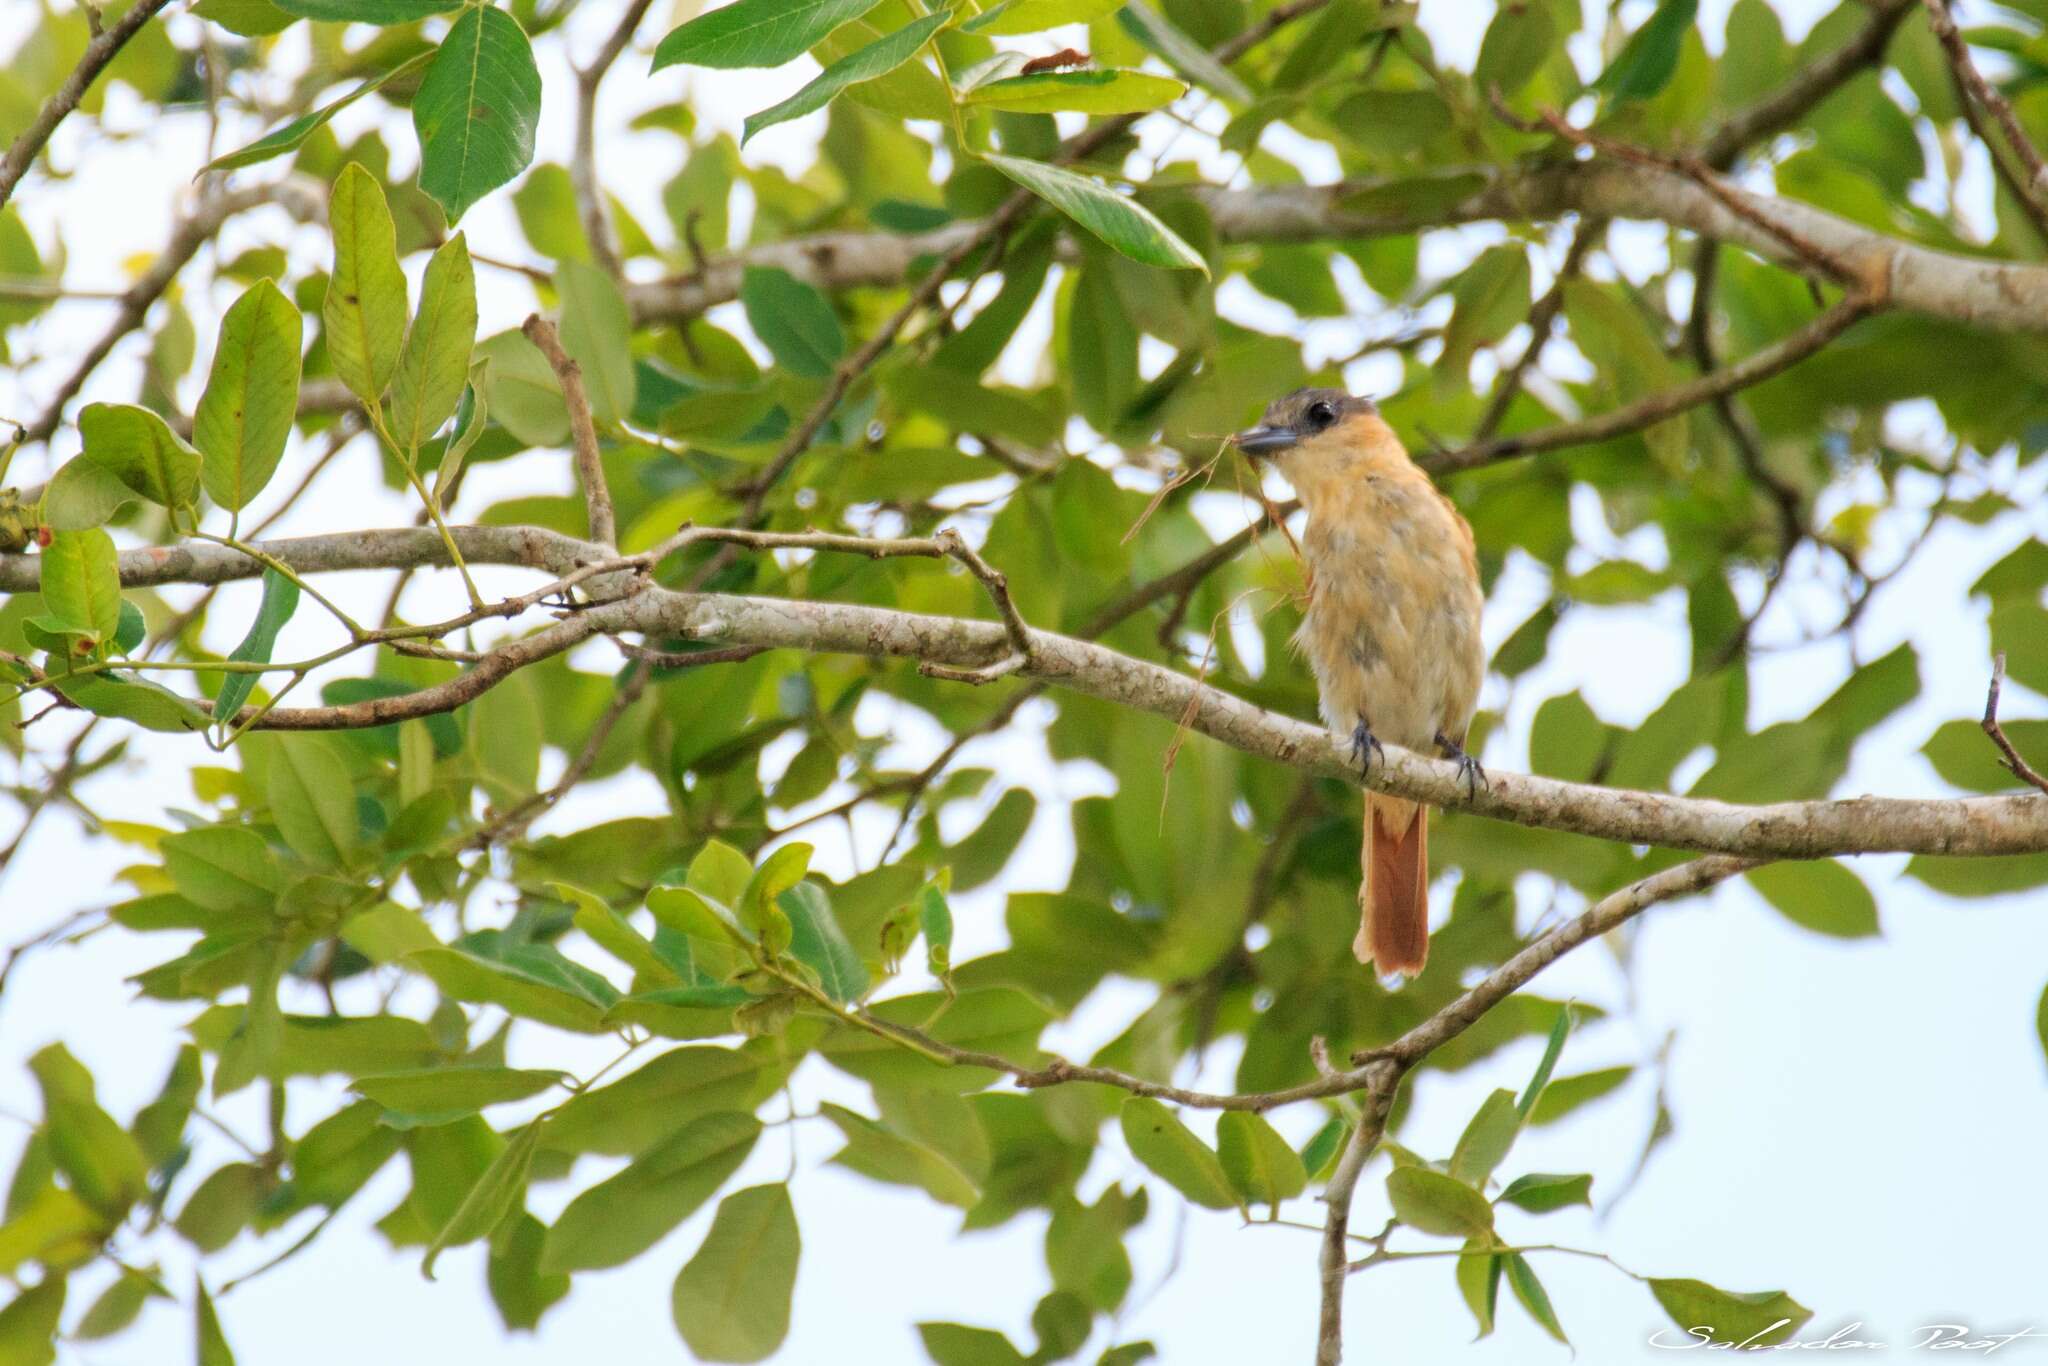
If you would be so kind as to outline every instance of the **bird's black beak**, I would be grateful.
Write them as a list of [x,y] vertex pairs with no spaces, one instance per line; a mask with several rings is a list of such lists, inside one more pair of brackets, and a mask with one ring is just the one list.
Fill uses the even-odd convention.
[[1236,434],[1231,438],[1232,444],[1249,457],[1256,459],[1275,454],[1287,449],[1298,442],[1300,435],[1293,427],[1264,424]]

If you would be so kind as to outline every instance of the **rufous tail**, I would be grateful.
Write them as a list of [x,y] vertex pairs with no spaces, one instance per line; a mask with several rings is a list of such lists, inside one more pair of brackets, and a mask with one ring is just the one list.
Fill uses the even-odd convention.
[[1353,951],[1361,963],[1375,965],[1380,974],[1400,973],[1411,979],[1421,972],[1427,959],[1429,932],[1428,909],[1427,809],[1421,804],[1373,792],[1366,793],[1365,835],[1362,855],[1361,926]]

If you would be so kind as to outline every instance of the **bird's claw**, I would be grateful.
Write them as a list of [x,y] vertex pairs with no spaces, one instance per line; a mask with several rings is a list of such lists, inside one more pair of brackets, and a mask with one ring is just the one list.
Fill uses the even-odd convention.
[[1435,737],[1436,743],[1445,756],[1455,762],[1460,777],[1467,787],[1468,801],[1476,799],[1477,788],[1482,784],[1490,788],[1490,782],[1481,765],[1458,744],[1440,732]]
[[1371,731],[1365,721],[1361,718],[1351,736],[1351,759],[1360,765],[1362,775],[1369,775],[1373,756],[1377,755],[1383,765],[1385,761],[1384,747]]

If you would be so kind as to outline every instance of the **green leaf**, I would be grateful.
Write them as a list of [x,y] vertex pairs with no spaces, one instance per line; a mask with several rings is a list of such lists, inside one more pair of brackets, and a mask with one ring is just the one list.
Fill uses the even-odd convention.
[[1531,1266],[1522,1253],[1502,1253],[1506,1278],[1516,1297],[1536,1321],[1557,1341],[1570,1345],[1545,1291]]
[[1005,36],[1037,32],[1071,23],[1090,23],[1110,16],[1123,6],[1124,0],[1002,0],[984,7],[980,15],[964,22],[961,27],[963,32]]
[[79,415],[78,426],[84,441],[84,456],[111,473],[135,493],[166,508],[185,508],[195,504],[199,490],[201,460],[198,452],[176,435],[157,413],[134,405],[97,403],[88,405]]
[[411,324],[392,384],[390,429],[402,452],[413,457],[453,414],[467,382],[477,326],[477,303],[473,267],[463,234],[457,233],[434,252],[426,268],[418,312]]
[[1322,1178],[1333,1163],[1350,1134],[1350,1126],[1340,1117],[1332,1115],[1300,1151],[1304,1169],[1312,1180]]
[[1140,0],[1134,0],[1116,12],[1117,21],[1126,32],[1176,70],[1229,102],[1249,105],[1255,99],[1250,89],[1214,56],[1154,8]]
[[277,467],[296,417],[301,367],[302,322],[298,308],[268,279],[260,280],[240,296],[223,317],[209,379],[194,414],[194,443],[204,458],[201,471],[205,489],[217,504],[231,511],[241,511],[261,491]]
[[1461,1293],[1477,1324],[1476,1340],[1490,1335],[1494,1330],[1502,1265],[1502,1258],[1492,1250],[1494,1245],[1490,1236],[1470,1239],[1457,1262],[1456,1279]]
[[1568,1005],[1559,1009],[1537,1068],[1516,1105],[1517,1117],[1526,1120],[1543,1096],[1574,1023],[1572,1008]]
[[137,496],[119,476],[98,462],[81,455],[60,467],[46,489],[42,503],[43,521],[54,531],[81,530],[100,526],[112,518],[119,509]]
[[1498,1199],[1533,1213],[1545,1213],[1576,1204],[1590,1205],[1590,1187],[1593,1177],[1589,1174],[1528,1173],[1518,1177],[1503,1189]]
[[518,440],[535,447],[561,446],[569,439],[570,424],[558,377],[547,360],[521,332],[514,329],[487,338],[475,348],[474,357],[485,366],[485,389],[491,417]]
[[[280,632],[296,611],[300,597],[299,584],[266,567],[262,581],[262,596],[256,617],[243,639],[227,657],[234,662],[268,662]],[[223,675],[215,700],[213,717],[224,723],[232,722],[252,693],[259,677],[255,672],[231,672]]]
[[527,1099],[562,1083],[566,1074],[557,1071],[512,1069],[507,1067],[466,1064],[415,1069],[360,1077],[351,1083],[351,1088],[386,1110],[413,1121],[405,1127],[460,1118],[492,1105]]
[[199,1051],[188,1043],[180,1047],[166,1080],[157,1097],[142,1108],[130,1128],[151,1167],[163,1166],[177,1151],[200,1088],[202,1067]]
[[195,1277],[195,1322],[197,1366],[234,1366],[235,1358],[222,1329],[213,1301],[203,1282]]
[[948,899],[937,881],[926,884],[919,894],[920,928],[926,942],[928,967],[933,975],[944,978],[950,969],[950,951],[953,933],[953,922]]
[[[888,1022],[921,1028],[942,1042],[964,1049],[992,1053],[1018,1062],[1037,1059],[1037,1040],[1052,1014],[1038,999],[1012,988],[994,987],[962,992],[951,1002],[941,993],[920,993],[879,1002],[869,1007],[871,1013]],[[986,1086],[999,1074],[985,1067],[933,1063],[889,1040],[847,1025],[835,1025],[819,1043],[819,1052],[832,1064],[872,1084],[938,1088],[959,1091]]]
[[350,162],[335,181],[328,211],[334,246],[334,263],[323,304],[323,323],[331,363],[337,376],[364,404],[375,405],[395,372],[404,341],[408,311],[407,285],[397,257],[395,226],[380,183],[358,163]]
[[1617,1090],[1631,1078],[1635,1069],[1628,1064],[1560,1078],[1549,1083],[1526,1119],[1530,1125],[1543,1125],[1555,1122],[1581,1107]]
[[[1995,748],[1977,720],[1958,720],[1943,723],[1921,748],[1945,783],[1969,791],[1984,793],[2008,791],[2020,785],[2020,780],[2004,767]],[[2020,753],[2038,766],[2048,766],[2048,719],[2001,720],[2004,734]]]
[[471,1188],[429,1244],[422,1263],[422,1275],[433,1280],[433,1267],[442,1249],[470,1242],[491,1232],[521,1200],[525,1190],[532,1161],[546,1122],[545,1117],[524,1126],[506,1145]]
[[1663,90],[1676,71],[1683,39],[1693,25],[1699,0],[1660,0],[1656,10],[1629,39],[1619,54],[1594,83],[1594,88],[1608,93],[1617,102],[1648,100]]
[[541,97],[541,81],[526,34],[508,12],[488,7],[467,7],[449,30],[428,68],[413,102],[414,121],[421,148],[420,187],[441,205],[452,225],[485,194],[515,178],[532,161]]
[[1027,1366],[1032,1359],[1020,1352],[1002,1332],[992,1329],[947,1322],[920,1322],[916,1326],[925,1351],[935,1366]]
[[164,836],[160,846],[166,867],[177,891],[198,906],[225,912],[269,913],[286,883],[283,872],[261,838],[250,829],[228,826],[204,826]]
[[92,1075],[60,1044],[49,1044],[31,1057],[27,1063],[42,1092],[43,1132],[52,1162],[77,1196],[108,1219],[119,1220],[147,1191],[148,1167],[137,1142],[98,1105]]
[[536,791],[543,738],[543,715],[530,675],[516,674],[479,697],[469,708],[468,742],[480,778],[493,800],[504,806],[512,805]]
[[820,1108],[846,1137],[846,1145],[830,1160],[878,1181],[920,1188],[935,1199],[964,1210],[973,1208],[982,1198],[978,1185],[947,1156],[919,1141],[904,1136],[867,1117],[828,1102]]
[[1655,1298],[1678,1326],[1689,1333],[1704,1328],[1715,1342],[1741,1343],[1763,1348],[1789,1340],[1812,1316],[1812,1312],[1782,1291],[1740,1293],[1724,1291],[1695,1279],[1651,1278],[1648,1283]]
[[[125,1268],[88,1308],[72,1331],[72,1337],[88,1341],[100,1340],[122,1332],[133,1323],[150,1298],[170,1298],[158,1282],[154,1267],[143,1269]],[[0,1360],[8,1360],[6,1347],[0,1344]]]
[[1167,106],[1187,91],[1182,82],[1129,69],[1043,72],[987,82],[962,93],[961,101],[967,105],[1017,112],[1043,112],[1079,111],[1094,114],[1142,113]]
[[535,1217],[522,1211],[510,1218],[493,1239],[487,1267],[488,1288],[507,1330],[533,1330],[547,1309],[567,1295],[570,1287],[569,1275],[542,1275],[538,1269],[547,1231]]
[[1474,67],[1473,82],[1482,97],[1497,86],[1503,96],[1512,96],[1532,79],[1548,57],[1556,42],[1555,24],[1549,6],[1541,3],[1512,3],[1500,5],[1488,27]]
[[546,1139],[551,1151],[638,1155],[675,1133],[679,1120],[718,1111],[749,1111],[777,1086],[780,1073],[764,1067],[759,1056],[743,1050],[716,1047],[682,1047],[668,1051],[616,1082],[580,1092],[556,1112]]
[[1240,1203],[1218,1157],[1160,1101],[1147,1097],[1130,1097],[1121,1108],[1120,1121],[1125,1140],[1138,1160],[1196,1204],[1212,1209],[1234,1209]]
[[111,672],[89,675],[56,675],[51,684],[65,699],[96,715],[125,720],[149,730],[173,734],[205,731],[210,723],[210,715],[185,698],[152,681],[128,673]]
[[[205,166],[202,171],[226,171],[256,164],[298,149],[342,110],[401,74],[408,73],[425,62],[433,54],[424,51],[379,75],[370,78],[342,97],[284,124],[244,147],[217,158]],[[194,7],[196,12],[203,11],[203,4]]]
[[274,0],[278,7],[295,16],[330,22],[357,22],[386,26],[414,22],[458,7],[462,0]]
[[750,326],[782,367],[796,374],[812,378],[828,377],[845,351],[845,339],[839,320],[822,293],[779,268],[748,266],[744,271],[739,295]]
[[1195,269],[1208,276],[1207,264],[1197,252],[1143,206],[1100,181],[1062,168],[994,153],[982,153],[982,159],[1044,199],[1119,252],[1142,263],[1168,269]]
[[509,966],[456,949],[431,949],[407,955],[406,964],[427,975],[445,993],[457,1000],[499,1006],[515,1016],[583,1033],[605,1033],[605,1007],[581,995]]
[[43,600],[51,615],[68,628],[90,635],[95,644],[111,644],[119,628],[122,604],[116,548],[106,531],[95,529],[56,532],[41,556]]
[[745,118],[741,146],[762,129],[804,116],[826,106],[842,89],[886,75],[914,57],[927,40],[953,20],[953,10],[940,9],[888,34],[829,64],[819,75],[786,100]]
[[1492,1233],[1492,1209],[1486,1198],[1471,1186],[1447,1174],[1426,1167],[1403,1165],[1395,1167],[1388,1175],[1386,1185],[1393,1212],[1401,1222],[1421,1232],[1443,1236],[1474,1237]]
[[341,871],[348,866],[359,842],[359,823],[355,788],[347,767],[333,743],[320,735],[278,736],[269,767],[268,796],[272,817],[286,843],[303,859],[317,867]]
[[1487,1180],[1509,1152],[1519,1132],[1524,1115],[1518,1108],[1514,1092],[1498,1088],[1490,1094],[1475,1113],[1458,1141],[1449,1163],[1449,1174],[1455,1179],[1483,1191]]
[[750,1115],[726,1111],[697,1116],[621,1171],[576,1196],[548,1232],[539,1265],[543,1273],[595,1269],[621,1265],[647,1250],[706,1202],[740,1166],[758,1138],[762,1125]]
[[779,66],[802,54],[836,28],[874,8],[878,0],[737,0],[702,14],[669,32],[656,47],[652,70],[683,64],[726,69]]
[[195,15],[212,21],[241,37],[266,37],[282,31],[296,21],[297,16],[288,12],[272,0],[196,0],[191,9]]
[[786,1337],[801,1238],[785,1184],[755,1186],[724,1198],[703,1244],[679,1273],[672,1291],[672,1314],[682,1338],[696,1357],[715,1362],[755,1362],[771,1355]]
[[1875,898],[1859,877],[1838,862],[1824,861],[1780,861],[1749,870],[1747,878],[1773,907],[1795,923],[1819,933],[1841,938],[1874,937],[1879,930]]
[[217,1252],[229,1245],[254,1219],[261,1204],[276,1186],[275,1178],[254,1163],[229,1163],[213,1171],[189,1196],[174,1223],[179,1234],[203,1253]]
[[631,320],[626,302],[617,282],[599,268],[581,261],[567,259],[556,270],[555,283],[561,298],[561,341],[568,354],[579,363],[594,418],[601,424],[613,424],[630,414],[634,405],[636,380],[631,346]]
[[14,1296],[0,1312],[0,1361],[7,1366],[47,1366],[56,1359],[55,1343],[66,1298],[67,1280],[63,1275],[46,1273],[38,1283]]
[[854,1001],[869,987],[869,976],[859,956],[848,941],[832,909],[826,890],[813,881],[805,881],[779,895],[776,902],[792,929],[788,952],[818,975],[820,985],[832,999],[843,1003]]
[[1268,1204],[1277,1208],[1282,1201],[1303,1193],[1308,1177],[1302,1160],[1263,1116],[1247,1111],[1229,1111],[1220,1116],[1217,1127],[1219,1155],[1222,1168],[1244,1201]]

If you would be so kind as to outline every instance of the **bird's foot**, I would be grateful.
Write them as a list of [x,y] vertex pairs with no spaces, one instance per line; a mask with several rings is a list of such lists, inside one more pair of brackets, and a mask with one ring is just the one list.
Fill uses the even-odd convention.
[[1478,761],[1464,751],[1462,747],[1443,733],[1438,731],[1433,740],[1445,757],[1456,763],[1460,776],[1467,786],[1468,800],[1474,799],[1479,785],[1486,785],[1490,790],[1490,782]]
[[1362,775],[1369,775],[1372,759],[1376,754],[1381,763],[1386,763],[1383,745],[1373,734],[1365,720],[1361,718],[1351,735],[1351,759],[1360,765]]

